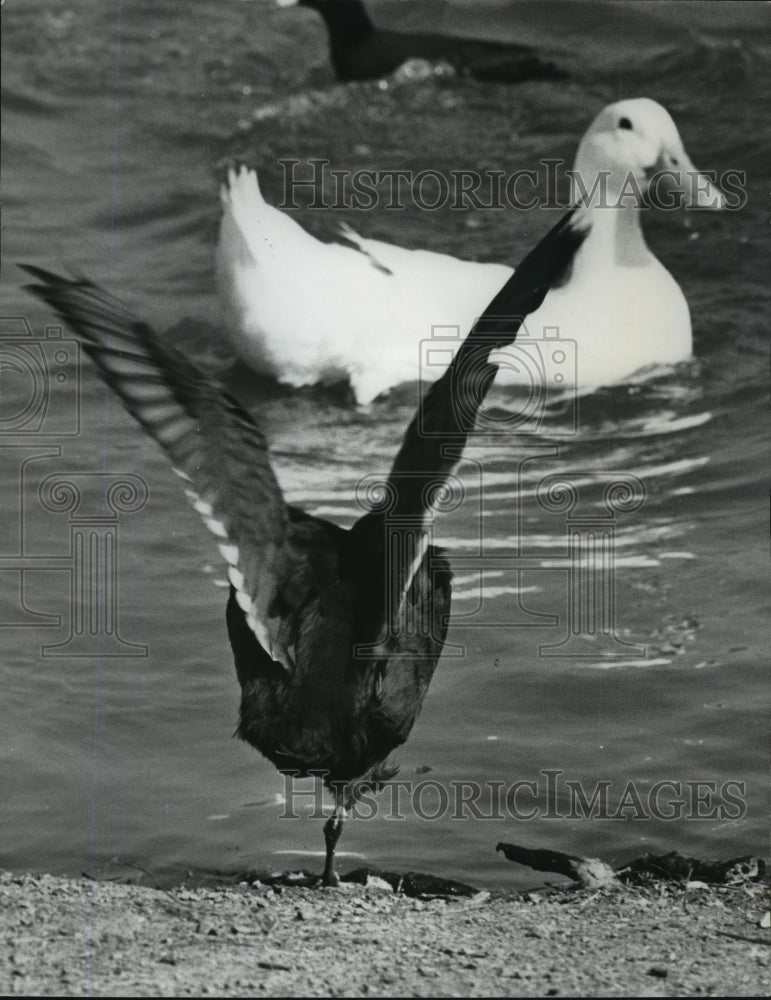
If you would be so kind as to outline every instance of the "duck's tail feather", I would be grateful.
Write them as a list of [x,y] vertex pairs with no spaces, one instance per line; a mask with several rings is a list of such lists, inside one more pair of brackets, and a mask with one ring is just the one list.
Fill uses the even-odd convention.
[[223,209],[231,211],[237,215],[242,214],[246,210],[253,211],[255,207],[265,204],[259,183],[256,171],[242,164],[237,169],[231,166],[228,170],[227,183],[223,183],[220,188],[220,195]]

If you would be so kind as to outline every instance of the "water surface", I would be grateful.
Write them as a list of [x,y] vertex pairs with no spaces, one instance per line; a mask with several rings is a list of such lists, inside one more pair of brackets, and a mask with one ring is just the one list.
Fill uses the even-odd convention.
[[[766,561],[766,278],[762,271],[768,151],[758,97],[767,67],[766,13],[757,4],[543,4],[429,6],[399,5],[410,22],[536,43],[572,72],[570,81],[506,87],[438,80],[338,85],[330,78],[323,32],[311,11],[282,12],[262,3],[162,3],[32,2],[3,8],[3,313],[6,333],[25,316],[39,335],[52,318],[25,294],[14,261],[74,267],[102,282],[212,365],[222,363],[212,265],[223,164],[237,158],[259,167],[268,199],[281,197],[281,157],[327,157],[335,168],[519,169],[548,154],[571,160],[578,140],[599,107],[622,96],[651,96],[669,108],[698,167],[746,170],[748,201],[739,213],[653,215],[645,220],[650,243],[684,289],[692,309],[696,361],[644,384],[621,387],[582,401],[577,434],[563,406],[547,417],[538,436],[477,440],[458,469],[466,500],[436,523],[436,541],[448,547],[456,573],[453,626],[422,713],[399,758],[402,778],[417,782],[538,782],[536,819],[422,819],[407,807],[404,819],[352,822],[340,846],[373,864],[447,873],[485,885],[534,879],[494,855],[498,839],[621,860],[644,850],[679,850],[705,857],[762,851],[765,831]],[[2,600],[3,832],[0,863],[12,868],[60,871],[295,866],[321,847],[321,824],[299,803],[299,821],[280,820],[283,779],[250,748],[231,739],[239,698],[226,633],[217,547],[186,502],[166,462],[88,368],[61,363],[67,380],[34,433],[3,436],[1,583]],[[266,424],[287,499],[347,526],[358,513],[354,490],[361,477],[386,471],[415,403],[407,390],[389,403],[354,412],[291,396],[249,400]],[[46,509],[38,491],[48,475],[106,473],[142,477],[148,500],[119,523],[119,629],[124,642],[147,647],[147,656],[75,658],[40,654],[69,634],[69,514]],[[601,484],[609,472],[635,474],[645,487],[645,505],[616,518],[617,628],[622,641],[647,647],[642,654],[608,664],[587,640],[583,658],[538,655],[562,637],[567,619],[568,569],[565,514],[543,510],[535,494],[543,476],[568,473],[582,488],[587,512],[601,511]],[[302,220],[321,235],[344,220],[367,235],[482,260],[515,262],[546,228],[542,220],[503,212],[422,212],[320,212]],[[632,780],[642,798],[660,781],[741,783],[743,807],[695,819],[633,819],[634,806],[613,819],[571,819],[566,782],[607,783],[614,813]],[[4,372],[4,415],[22,413],[28,388],[22,376]],[[558,772],[557,818],[548,818],[547,771]],[[473,566],[482,537],[486,556],[504,561],[483,574]],[[421,809],[442,811],[427,785]],[[500,394],[494,404],[511,413],[517,401]],[[523,570],[504,563],[514,553],[529,561]],[[70,423],[78,386],[80,427]]]

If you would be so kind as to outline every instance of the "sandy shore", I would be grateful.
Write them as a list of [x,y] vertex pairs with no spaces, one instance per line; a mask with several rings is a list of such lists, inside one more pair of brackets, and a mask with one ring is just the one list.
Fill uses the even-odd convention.
[[167,890],[115,883],[0,873],[0,992],[25,995],[310,996],[752,996],[768,994],[768,932],[763,925],[767,898],[764,886],[710,889],[700,887],[538,892],[519,897],[483,893],[471,898],[411,898],[385,887],[348,885],[335,889],[236,885],[193,889],[184,886]]

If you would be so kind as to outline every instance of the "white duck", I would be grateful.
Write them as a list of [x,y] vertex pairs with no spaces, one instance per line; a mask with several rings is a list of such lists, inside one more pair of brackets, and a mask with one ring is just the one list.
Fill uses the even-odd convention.
[[[430,366],[420,364],[425,342],[434,327],[458,327],[463,337],[513,272],[508,266],[464,261],[448,255],[408,249],[360,237],[346,227],[344,235],[358,247],[322,243],[304,231],[291,217],[264,203],[254,172],[241,168],[222,189],[223,215],[216,260],[219,289],[226,315],[226,327],[236,352],[255,369],[296,385],[348,375],[361,404],[400,382],[440,375],[452,354],[433,350]],[[640,224],[640,194],[657,195],[661,204],[721,208],[723,195],[691,164],[670,114],[656,102],[643,98],[616,102],[599,113],[578,146],[573,175],[573,202],[579,205],[591,230],[564,285],[550,291],[540,309],[530,317],[508,359],[497,357],[499,383],[531,384],[535,374],[523,346],[528,335],[534,345],[554,335],[576,344],[573,350],[540,352],[535,375],[563,388],[574,386],[583,392],[623,381],[643,367],[678,363],[691,357],[692,344],[689,308],[679,285],[646,246]]]

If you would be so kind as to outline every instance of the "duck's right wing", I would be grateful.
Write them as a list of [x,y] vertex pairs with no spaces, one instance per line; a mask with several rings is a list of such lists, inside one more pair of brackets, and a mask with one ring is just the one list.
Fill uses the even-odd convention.
[[413,577],[422,560],[423,553],[416,545],[415,521],[425,521],[434,501],[441,497],[443,485],[459,460],[468,437],[472,431],[480,408],[497,372],[497,366],[489,361],[490,353],[513,342],[525,317],[539,308],[550,288],[563,280],[587,234],[585,219],[573,210],[560,220],[528,255],[494,298],[461,345],[443,376],[426,392],[405,436],[390,473],[389,486],[394,501],[388,512],[392,524],[409,523],[411,528],[402,541],[407,554],[388,569],[389,589],[388,606],[397,617]]
[[273,659],[291,671],[294,659],[294,610],[302,604],[315,582],[307,553],[293,544],[287,508],[269,461],[267,443],[251,416],[212,377],[96,285],[84,279],[68,279],[38,268],[24,267],[38,281],[28,289],[48,303],[75,332],[106,383],[117,393],[126,409],[163,448],[186,485],[187,496],[219,543],[238,601],[257,640]]

